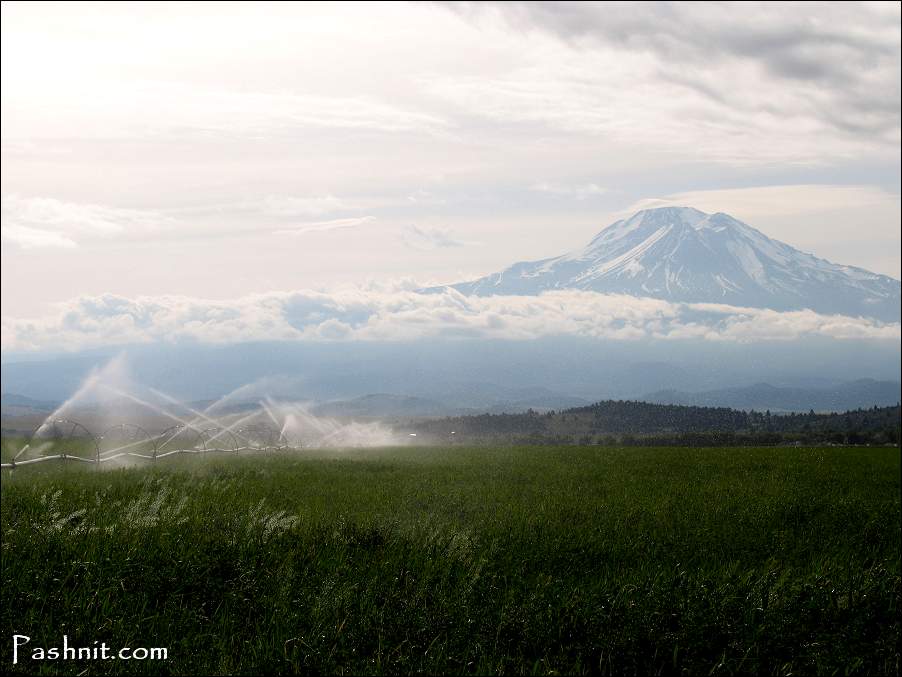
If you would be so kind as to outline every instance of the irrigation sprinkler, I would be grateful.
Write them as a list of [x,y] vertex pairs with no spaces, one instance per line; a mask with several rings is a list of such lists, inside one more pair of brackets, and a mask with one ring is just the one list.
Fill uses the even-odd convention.
[[201,420],[205,421],[210,424],[215,428],[219,428],[221,424],[216,419],[212,418],[205,413],[190,407],[171,396],[155,388],[149,388],[150,392],[163,399],[171,403],[184,408],[195,416],[194,420],[186,422],[179,421],[188,426],[193,427]]
[[[244,439],[239,432],[241,426],[245,425],[249,421],[259,416],[262,412],[258,411],[252,411],[252,412],[232,422],[228,425],[221,429],[220,435],[230,434],[234,437],[243,439],[246,444],[250,446],[250,440]],[[222,427],[218,425],[213,428],[219,428]]]
[[287,445],[286,440],[279,429],[266,423],[254,423],[239,428],[234,432],[247,442],[249,449],[261,450],[263,451],[280,449]]
[[100,455],[100,462],[107,462],[123,456],[129,456],[152,459],[154,455],[156,446],[156,438],[142,427],[131,423],[122,423],[107,428],[100,436],[98,441],[101,450]]
[[[88,443],[93,450],[93,462],[99,463],[100,455],[100,446],[96,437],[87,427],[77,421],[65,417],[45,421],[34,430],[29,437],[28,442],[15,456],[9,465],[15,466],[18,458],[27,450],[37,449],[41,452],[45,451],[48,447],[53,448],[67,442],[82,440]],[[56,454],[60,459],[90,460],[71,450],[68,451],[64,448]],[[44,453],[40,458],[47,457]],[[18,463],[23,464],[24,460]]]
[[205,438],[202,431],[181,424],[177,424],[166,429],[157,436],[152,460],[180,453],[202,453],[206,451]]
[[[190,408],[164,393],[153,391],[156,396],[183,407],[197,416],[191,421],[137,395],[104,383],[97,386],[147,408],[154,416],[140,419],[146,426],[148,420],[169,419],[163,432],[151,432],[141,425],[127,422],[115,423],[97,434],[81,423],[69,418],[58,418],[56,412],[48,417],[28,435],[23,446],[5,463],[0,463],[0,467],[7,469],[54,460],[89,463],[97,466],[125,457],[152,461],[179,454],[204,454],[208,452],[263,452],[345,444],[343,436],[350,428],[330,419],[318,419],[301,406],[280,404],[267,397],[259,401],[259,408],[215,417],[209,415],[210,407],[202,412]],[[204,428],[197,424],[200,420],[211,424]]]
[[220,451],[235,452],[239,451],[238,439],[232,431],[227,428],[216,426],[202,430],[202,434],[204,447],[206,451]]
[[[266,423],[248,424],[248,420],[263,413],[258,411],[228,425],[211,427],[201,430],[180,423],[169,427],[154,435],[141,426],[130,423],[121,423],[109,427],[96,436],[85,425],[69,419],[54,419],[45,421],[32,432],[26,443],[9,462],[0,464],[3,469],[55,460],[88,462],[97,465],[126,456],[152,461],[177,454],[216,452],[263,451],[287,446],[280,432]],[[87,442],[92,450],[90,459],[66,445],[75,443],[80,440]],[[24,456],[29,450],[34,457]]]
[[101,384],[101,386],[108,391],[132,401],[146,408],[151,411],[170,419],[185,427],[191,428],[200,432],[198,428],[191,423],[165,409],[125,391],[107,384]]
[[264,400],[260,400],[259,404],[261,408],[268,416],[272,421],[275,426],[281,430],[284,424],[279,422],[273,411],[270,406],[271,402],[271,399],[269,403]]

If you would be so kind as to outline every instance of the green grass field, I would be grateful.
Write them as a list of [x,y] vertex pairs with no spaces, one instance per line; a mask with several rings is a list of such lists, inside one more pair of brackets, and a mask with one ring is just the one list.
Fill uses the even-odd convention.
[[2,473],[2,631],[4,671],[11,671],[12,634],[30,635],[32,647],[59,646],[65,632],[71,644],[169,648],[167,662],[109,661],[29,662],[26,653],[17,670],[53,674],[466,673],[487,674],[900,674],[900,453],[898,448],[507,448],[415,448],[357,451],[330,456],[310,454],[183,457],[116,471],[53,461]]

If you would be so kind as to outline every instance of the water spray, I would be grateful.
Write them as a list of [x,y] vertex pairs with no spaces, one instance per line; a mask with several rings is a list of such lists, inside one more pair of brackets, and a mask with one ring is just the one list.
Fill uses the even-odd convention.
[[[398,441],[390,431],[377,423],[348,423],[317,417],[302,403],[280,402],[267,395],[258,400],[255,407],[247,413],[216,416],[212,412],[241,393],[260,388],[256,382],[235,389],[200,411],[157,389],[143,389],[168,403],[191,413],[195,417],[188,420],[132,391],[134,384],[123,377],[123,360],[120,355],[102,368],[93,370],[72,396],[60,405],[35,428],[22,448],[18,450],[9,463],[0,464],[3,469],[54,460],[89,462],[98,466],[126,457],[153,461],[174,455],[214,452],[254,452],[323,447],[339,448],[390,445]],[[80,403],[104,392],[137,404],[155,416],[176,422],[155,435],[137,423],[121,422],[109,425],[97,433],[71,417]],[[77,439],[90,451],[90,458],[73,446]],[[225,439],[231,439],[231,445],[221,443]],[[61,413],[69,413],[68,418],[61,418]],[[194,438],[187,442],[185,435],[190,435]]]

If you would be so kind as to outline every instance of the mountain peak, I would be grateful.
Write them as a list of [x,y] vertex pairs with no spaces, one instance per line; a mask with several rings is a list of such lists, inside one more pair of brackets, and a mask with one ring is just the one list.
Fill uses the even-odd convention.
[[[627,220],[627,222],[647,224],[685,226],[700,230],[708,228],[737,227],[751,228],[724,212],[707,213],[692,207],[677,206],[644,209],[637,212]],[[616,224],[612,224],[604,231]]]
[[624,221],[619,221],[604,230],[615,227],[619,223],[626,223],[633,226],[644,225],[685,225],[694,226],[710,216],[696,208],[679,206],[669,206],[644,209],[637,212]]
[[821,313],[871,317],[895,322],[900,320],[900,281],[850,266],[836,265],[771,238],[724,212],[709,214],[689,206],[668,206],[641,210],[606,227],[584,247],[554,258],[514,264],[503,271],[474,281],[453,285],[461,293],[483,296],[500,294],[531,295],[554,289],[576,289],[656,298],[678,302],[714,303],[785,310],[811,309]]
[[644,208],[625,219],[618,220],[601,231],[593,238],[585,249],[590,250],[623,237],[630,233],[643,232],[662,227],[670,227],[680,229],[695,226],[709,216],[699,210],[689,207],[671,207]]
[[710,216],[702,211],[692,207],[684,206],[663,206],[643,209],[636,212],[630,217],[631,220],[637,218],[643,219],[650,218],[658,220],[673,219],[677,219],[687,222],[693,222]]

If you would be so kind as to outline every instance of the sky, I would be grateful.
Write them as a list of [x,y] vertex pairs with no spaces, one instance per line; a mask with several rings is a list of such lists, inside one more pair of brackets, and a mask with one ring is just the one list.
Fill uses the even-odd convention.
[[[382,309],[384,291],[472,279],[519,261],[553,256],[581,246],[610,223],[643,207],[678,204],[731,214],[779,240],[831,260],[900,278],[900,5],[896,3],[723,4],[719,3],[33,3],[3,2],[2,17],[2,297],[4,349],[59,346],[71,326],[97,326],[84,345],[120,340],[143,321],[136,310],[110,324],[111,307],[167,308],[167,323],[186,307],[242,316],[249,303],[329,292],[333,304],[347,286],[368,290],[358,302]],[[171,326],[162,321],[143,337],[151,337]]]

